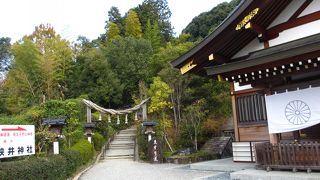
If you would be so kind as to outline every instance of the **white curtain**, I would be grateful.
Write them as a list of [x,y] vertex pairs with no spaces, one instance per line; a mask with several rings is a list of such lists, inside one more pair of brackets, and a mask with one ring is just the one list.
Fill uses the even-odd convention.
[[266,96],[266,105],[268,121],[269,133],[275,133],[288,132],[302,129],[313,126],[320,123],[320,87],[311,88],[305,89],[289,92],[272,95]]

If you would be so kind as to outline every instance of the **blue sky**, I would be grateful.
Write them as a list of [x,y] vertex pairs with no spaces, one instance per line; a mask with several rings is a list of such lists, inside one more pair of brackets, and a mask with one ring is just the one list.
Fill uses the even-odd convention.
[[[122,15],[130,9],[140,4],[143,0],[1,0],[0,3],[1,8],[0,15],[0,37],[10,37],[13,42],[19,40],[25,35],[30,34],[34,31],[34,27],[42,23],[45,24],[51,24],[62,37],[72,42],[76,40],[79,35],[85,36],[91,40],[96,38],[104,32],[105,21],[107,20],[107,13],[112,5],[118,7]],[[174,31],[178,36],[184,27],[196,16],[203,12],[211,10],[213,7],[222,2],[231,0],[167,0],[172,13],[171,22],[175,29]]]

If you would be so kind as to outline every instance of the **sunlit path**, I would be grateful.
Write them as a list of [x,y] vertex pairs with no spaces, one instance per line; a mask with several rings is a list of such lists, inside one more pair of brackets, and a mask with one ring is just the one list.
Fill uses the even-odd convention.
[[222,173],[220,172],[198,171],[183,169],[181,165],[179,166],[172,164],[153,164],[138,162],[132,160],[124,159],[115,159],[111,160],[105,160],[99,163],[92,168],[80,177],[80,180],[100,180],[104,179],[113,180],[160,180],[182,180],[197,179],[203,177],[211,176],[212,175]]

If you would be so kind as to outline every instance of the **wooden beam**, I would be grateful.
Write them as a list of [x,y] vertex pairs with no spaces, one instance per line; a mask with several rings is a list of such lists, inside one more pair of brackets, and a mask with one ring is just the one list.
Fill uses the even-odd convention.
[[290,20],[296,19],[308,6],[313,0],[306,0],[298,9],[289,19]]
[[266,36],[268,40],[273,39],[273,38],[278,36],[279,33],[285,30],[299,26],[305,24],[318,20],[320,20],[320,11],[318,11],[313,13],[294,19],[286,21],[288,22],[282,23],[273,27],[268,30],[267,31]]

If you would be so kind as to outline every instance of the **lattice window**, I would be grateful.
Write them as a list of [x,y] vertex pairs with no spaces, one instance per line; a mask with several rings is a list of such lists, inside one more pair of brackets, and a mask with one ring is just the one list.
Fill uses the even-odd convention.
[[263,94],[253,94],[255,95],[250,95],[238,97],[237,100],[237,105],[239,121],[241,123],[247,123],[266,122],[267,120],[266,107],[265,102],[265,98]]

